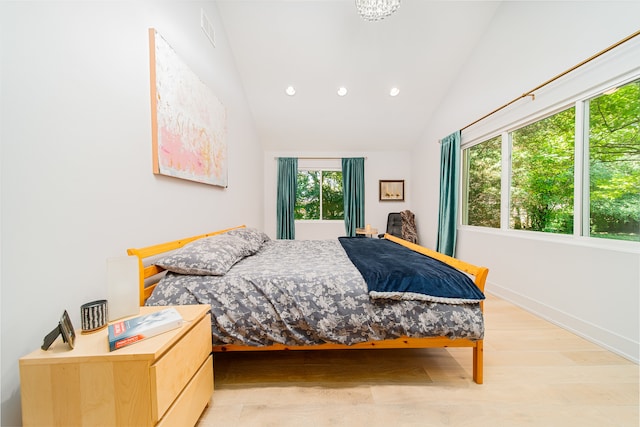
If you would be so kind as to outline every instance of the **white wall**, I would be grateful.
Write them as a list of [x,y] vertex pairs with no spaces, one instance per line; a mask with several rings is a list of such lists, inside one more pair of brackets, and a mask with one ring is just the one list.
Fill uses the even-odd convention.
[[[386,228],[387,217],[388,213],[410,210],[415,197],[413,181],[410,179],[411,173],[409,166],[411,162],[410,153],[406,151],[391,151],[387,152],[365,152],[357,153],[335,152],[264,152],[264,207],[264,231],[274,239],[276,235],[277,157],[366,157],[365,164],[365,223],[383,233]],[[332,239],[345,235],[344,222],[323,222],[325,223],[296,222],[296,239],[302,240],[317,239]],[[404,202],[379,201],[379,180],[405,180],[405,198]],[[420,218],[416,218],[416,227],[420,228]],[[335,160],[334,163],[340,164],[340,160]]]
[[[435,246],[437,227],[439,139],[462,127],[638,30],[639,2],[503,2],[488,32],[479,40],[476,48],[435,115],[429,121],[424,136],[413,152],[412,181],[417,184],[414,210],[426,225],[420,231],[422,240],[429,246]],[[519,305],[637,362],[640,337],[639,323],[640,251],[637,244],[612,244],[588,239],[541,236],[537,233],[509,231],[491,231],[471,227],[459,228],[457,254],[461,259],[485,265],[490,268],[487,290]],[[639,66],[640,48],[627,46],[626,62],[603,61],[599,71],[606,70],[611,78]],[[470,134],[490,131],[485,121],[463,132],[463,140]],[[523,116],[532,113],[521,102],[508,110]],[[530,108],[544,108],[545,97],[538,95]],[[572,79],[584,78],[589,73],[584,67],[572,74]]]
[[[106,297],[106,258],[125,254],[128,247],[143,246],[244,223],[263,228],[262,186],[256,186],[263,178],[263,154],[215,5],[211,1],[167,2],[147,1],[125,2],[44,2],[1,2],[0,9],[2,79],[1,84],[1,250],[2,426],[21,424],[18,358],[40,347],[45,334],[53,328],[65,308],[69,312],[76,329],[80,330],[79,311],[82,303]],[[148,34],[148,27],[155,27],[187,64],[209,86],[228,110],[229,185],[226,189],[152,174]],[[216,27],[217,47],[212,46],[200,28],[201,6]]]

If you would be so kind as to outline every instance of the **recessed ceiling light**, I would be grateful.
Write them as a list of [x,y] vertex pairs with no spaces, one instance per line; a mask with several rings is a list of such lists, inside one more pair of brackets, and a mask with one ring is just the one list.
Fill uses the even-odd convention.
[[338,95],[341,96],[345,96],[347,93],[347,89],[344,87],[340,87],[337,92]]
[[294,87],[292,86],[288,86],[285,91],[287,95],[291,96],[295,95],[296,91]]
[[400,91],[397,87],[392,87],[390,91],[390,96],[394,97],[398,95]]

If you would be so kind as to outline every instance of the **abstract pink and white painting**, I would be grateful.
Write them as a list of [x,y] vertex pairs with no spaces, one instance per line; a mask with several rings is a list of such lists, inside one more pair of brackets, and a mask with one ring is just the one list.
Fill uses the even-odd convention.
[[190,69],[155,29],[151,28],[149,32],[150,42],[153,158],[154,173],[218,186],[227,187],[228,178],[227,159],[227,124],[226,109],[211,90]]

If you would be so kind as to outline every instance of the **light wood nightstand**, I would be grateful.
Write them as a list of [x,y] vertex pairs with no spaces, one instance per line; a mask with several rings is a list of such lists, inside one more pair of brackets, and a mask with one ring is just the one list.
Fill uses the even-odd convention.
[[[114,351],[109,351],[106,328],[91,334],[77,334],[74,349],[70,350],[59,338],[48,351],[37,350],[19,360],[21,384],[23,426],[147,426],[194,425],[209,402],[213,392],[213,369],[209,305],[175,306],[185,320],[181,327]],[[145,314],[167,307],[141,307],[140,314]]]

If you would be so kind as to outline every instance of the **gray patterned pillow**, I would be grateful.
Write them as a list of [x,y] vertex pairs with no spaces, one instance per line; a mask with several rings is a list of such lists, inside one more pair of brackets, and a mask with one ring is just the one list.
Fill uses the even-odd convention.
[[157,265],[175,273],[197,275],[223,275],[237,262],[244,258],[251,248],[249,243],[237,236],[230,235],[226,233],[197,240],[188,244],[155,263]]
[[240,238],[245,241],[248,245],[248,253],[244,254],[247,256],[253,255],[255,253],[262,247],[263,243],[271,239],[263,232],[255,228],[244,227],[246,228],[239,228],[231,230],[226,233],[228,235],[236,236]]

